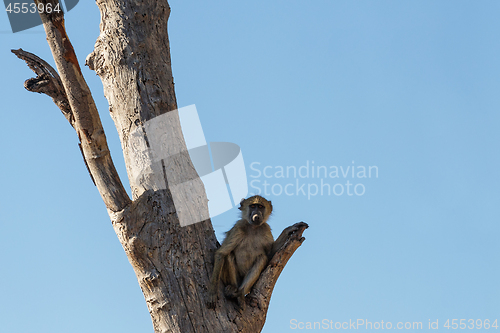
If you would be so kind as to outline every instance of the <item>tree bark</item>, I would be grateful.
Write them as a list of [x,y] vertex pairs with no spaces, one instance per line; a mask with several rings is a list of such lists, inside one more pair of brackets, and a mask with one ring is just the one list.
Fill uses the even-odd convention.
[[[96,0],[101,13],[100,35],[93,51],[87,58],[86,64],[100,76],[113,120],[119,133],[133,195],[133,201],[127,195],[112,162],[97,109],[83,77],[75,54],[64,28],[63,13],[40,13],[57,68],[57,72],[41,59],[23,50],[12,51],[19,57],[26,61],[38,76],[25,82],[26,89],[51,96],[75,130],[81,142],[80,147],[91,176],[105,203],[115,231],[136,274],[151,315],[155,332],[260,332],[264,324],[273,288],[287,261],[304,240],[302,234],[308,225],[304,223],[296,224],[298,231],[291,233],[282,248],[276,253],[247,297],[257,300],[258,306],[252,307],[249,302],[244,312],[240,313],[236,303],[223,297],[221,289],[216,310],[207,309],[209,279],[212,273],[215,250],[219,247],[210,219],[183,227],[179,223],[180,210],[174,203],[172,186],[186,182],[201,182],[189,158],[177,115],[170,118],[165,127],[169,147],[177,151],[159,168],[150,157],[140,155],[134,145],[150,146],[144,127],[147,121],[177,109],[171,66],[167,27],[170,8],[166,0],[119,1],[115,0]],[[199,216],[208,216],[206,195],[194,189],[185,193],[185,200],[194,200],[200,208],[200,212],[187,212]],[[56,5],[58,0],[34,0],[38,3]],[[166,187],[158,186],[160,177]],[[144,175],[144,168],[151,171]]]

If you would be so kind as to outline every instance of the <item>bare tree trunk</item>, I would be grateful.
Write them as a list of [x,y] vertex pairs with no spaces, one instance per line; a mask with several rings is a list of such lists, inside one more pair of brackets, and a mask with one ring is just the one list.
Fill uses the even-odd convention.
[[[41,59],[23,50],[12,51],[35,71],[37,77],[26,81],[25,86],[29,91],[42,92],[52,97],[77,133],[83,155],[91,176],[105,203],[114,228],[136,274],[152,318],[155,332],[260,332],[264,324],[272,291],[278,277],[290,257],[303,241],[302,233],[308,225],[302,223],[298,232],[290,234],[286,243],[275,255],[253,288],[249,296],[258,300],[259,307],[247,306],[243,313],[239,313],[237,304],[221,297],[215,310],[206,307],[209,278],[213,268],[213,257],[218,245],[210,220],[182,227],[179,221],[179,210],[174,203],[171,187],[186,181],[201,182],[189,158],[177,116],[170,117],[167,125],[168,145],[179,151],[159,168],[150,159],[139,155],[130,142],[148,147],[150,143],[143,129],[147,121],[177,109],[171,66],[167,27],[170,8],[166,0],[119,1],[115,0],[96,0],[101,12],[100,35],[93,51],[87,58],[86,64],[101,77],[112,116],[119,133],[133,195],[133,201],[128,197],[113,165],[97,110],[89,90],[84,80],[75,54],[65,31],[62,13],[41,14],[47,36],[57,67],[57,72]],[[205,194],[195,188],[184,193],[185,199],[195,201],[200,208],[200,212],[188,212],[197,216],[209,216]],[[34,0],[38,3],[56,5],[58,0]],[[164,181],[165,187],[158,186],[158,179]],[[147,169],[151,172],[144,175],[143,169]]]

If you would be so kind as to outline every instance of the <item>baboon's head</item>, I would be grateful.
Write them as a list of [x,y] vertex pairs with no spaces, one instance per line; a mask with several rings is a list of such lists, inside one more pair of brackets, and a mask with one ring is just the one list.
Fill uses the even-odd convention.
[[266,222],[273,209],[271,202],[267,200],[261,196],[257,195],[241,200],[239,209],[242,211],[242,218],[249,222],[250,224],[255,225],[260,225]]

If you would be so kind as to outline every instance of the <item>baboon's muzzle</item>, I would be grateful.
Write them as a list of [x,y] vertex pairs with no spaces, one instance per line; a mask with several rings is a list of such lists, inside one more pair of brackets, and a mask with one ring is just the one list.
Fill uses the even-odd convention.
[[260,224],[262,221],[262,217],[260,213],[254,213],[253,215],[252,213],[251,219],[253,224]]

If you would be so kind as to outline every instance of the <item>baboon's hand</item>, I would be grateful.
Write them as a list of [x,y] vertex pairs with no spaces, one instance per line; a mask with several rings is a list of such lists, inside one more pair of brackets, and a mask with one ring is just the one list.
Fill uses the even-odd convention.
[[224,294],[227,298],[236,298],[239,296],[238,289],[238,288],[232,285],[228,285],[225,287]]
[[208,299],[208,301],[206,303],[207,307],[211,309],[215,309],[217,301],[217,293],[215,293],[209,292]]

